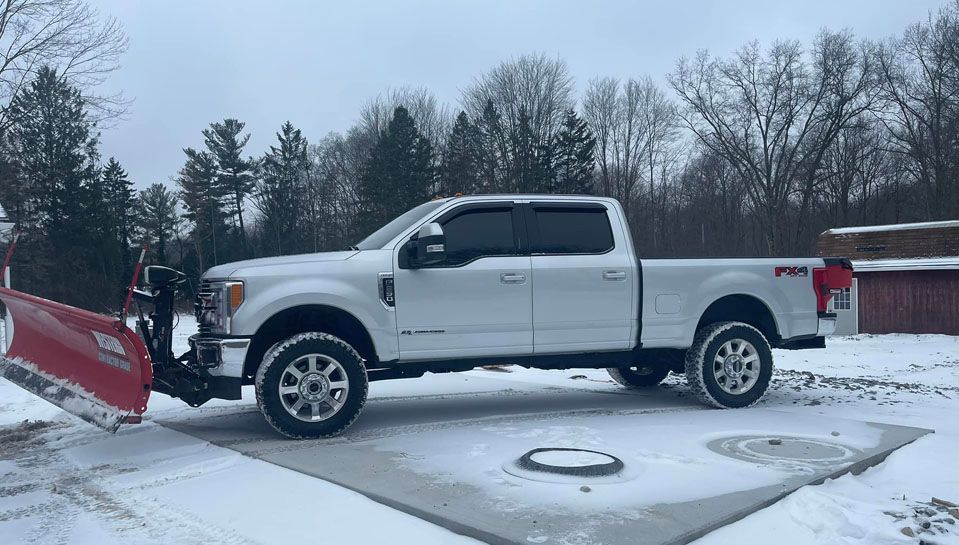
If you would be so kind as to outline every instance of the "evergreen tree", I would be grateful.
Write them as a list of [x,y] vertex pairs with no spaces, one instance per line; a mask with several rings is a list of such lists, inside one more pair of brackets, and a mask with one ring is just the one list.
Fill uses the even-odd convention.
[[132,255],[131,248],[134,226],[134,216],[137,205],[136,195],[133,185],[126,172],[115,158],[111,157],[102,172],[101,177],[107,214],[104,218],[106,227],[110,230],[116,242],[119,258],[118,269],[118,277],[126,284],[132,277]]
[[480,192],[495,193],[508,191],[503,170],[503,159],[506,154],[504,143],[504,134],[501,122],[501,117],[491,100],[487,100],[481,116],[475,123],[478,143],[477,151],[478,183]]
[[509,192],[529,193],[543,192],[548,185],[546,171],[543,167],[542,148],[535,139],[535,133],[532,128],[530,118],[525,110],[521,109],[518,118],[518,125],[511,138],[512,158],[509,185]]
[[368,234],[413,207],[429,199],[435,182],[432,145],[418,130],[414,121],[405,107],[396,108],[385,132],[378,137],[359,185],[360,207],[358,221],[358,231],[363,235]]
[[249,141],[250,133],[241,136],[245,123],[229,118],[220,123],[212,123],[208,129],[203,130],[206,145],[210,154],[215,158],[217,170],[216,183],[222,187],[224,194],[231,195],[230,213],[238,222],[239,236],[244,252],[247,253],[247,238],[243,215],[245,199],[252,193],[255,187],[255,179],[253,175],[255,163],[252,159],[242,157],[243,149]]
[[[5,150],[15,165],[15,181],[22,193],[21,201],[16,204],[28,230],[21,249],[30,263],[29,281],[37,282],[30,287],[36,293],[68,303],[103,310],[95,299],[101,285],[110,283],[110,269],[100,260],[97,249],[100,242],[103,194],[99,185],[96,150],[97,138],[94,125],[88,118],[80,91],[60,79],[54,69],[41,67],[34,80],[13,99],[7,111],[10,126],[4,135]],[[84,283],[88,289],[76,290],[77,283]]]
[[297,251],[303,247],[304,234],[299,227],[300,219],[304,217],[307,172],[309,167],[307,156],[307,142],[299,129],[295,129],[288,120],[277,134],[279,146],[271,146],[269,151],[260,162],[260,178],[255,203],[262,216],[263,227],[268,234],[270,243],[275,244],[275,252],[281,254],[285,252]]
[[140,193],[139,201],[140,219],[140,226],[144,238],[154,255],[156,264],[164,265],[168,264],[167,247],[168,243],[173,237],[177,219],[177,196],[161,183],[154,183]]
[[586,122],[571,109],[566,114],[563,124],[552,145],[551,162],[552,182],[549,188],[550,192],[565,194],[591,194],[593,190],[593,179],[595,164],[594,156],[595,140]]
[[460,112],[455,120],[448,138],[442,169],[443,178],[440,182],[441,193],[448,196],[458,193],[474,194],[480,191],[481,185],[481,174],[479,169],[480,147],[480,134],[478,128],[470,122],[465,112]]
[[197,274],[201,273],[205,268],[219,263],[218,238],[223,245],[223,237],[228,230],[224,220],[228,214],[224,209],[224,186],[217,182],[217,165],[216,158],[208,152],[188,148],[183,150],[187,157],[187,161],[181,169],[176,180],[181,189],[180,195],[185,209],[184,218],[194,224],[191,235],[195,249],[197,261]]

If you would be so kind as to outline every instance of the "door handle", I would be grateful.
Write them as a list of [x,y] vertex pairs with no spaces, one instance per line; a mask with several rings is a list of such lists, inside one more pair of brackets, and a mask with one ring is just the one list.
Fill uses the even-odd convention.
[[603,279],[607,281],[622,281],[626,279],[626,272],[622,271],[603,271]]
[[501,283],[508,284],[522,284],[526,282],[526,275],[521,273],[502,273],[500,276]]

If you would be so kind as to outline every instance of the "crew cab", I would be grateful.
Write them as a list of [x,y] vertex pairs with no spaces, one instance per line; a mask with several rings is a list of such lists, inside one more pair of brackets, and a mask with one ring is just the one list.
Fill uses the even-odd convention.
[[[824,258],[641,259],[635,251],[621,205],[614,199],[586,196],[494,195],[439,199],[416,206],[367,237],[350,250],[249,260],[217,266],[204,273],[196,311],[201,331],[190,339],[193,354],[182,361],[203,381],[186,400],[197,405],[211,397],[238,399],[243,384],[255,384],[257,403],[270,425],[290,438],[337,435],[352,423],[364,406],[370,381],[467,370],[486,364],[511,364],[541,369],[606,368],[615,381],[629,388],[652,387],[672,372],[684,374],[696,395],[709,405],[728,409],[756,404],[768,388],[773,368],[771,347],[817,348],[834,329],[835,316],[827,312],[828,299],[852,282],[849,260]],[[177,396],[172,383],[164,390]]]

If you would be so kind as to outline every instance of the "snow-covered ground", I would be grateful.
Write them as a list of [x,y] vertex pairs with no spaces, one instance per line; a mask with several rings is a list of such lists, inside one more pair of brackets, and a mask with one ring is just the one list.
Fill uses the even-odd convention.
[[[456,543],[472,541],[326,482],[261,461],[169,429],[149,419],[139,426],[127,426],[116,435],[106,434],[0,379],[0,543],[288,543],[310,535],[313,541],[424,543]],[[858,543],[959,543],[959,522],[930,501],[934,497],[959,503],[959,338],[929,335],[860,336],[831,339],[826,351],[776,351],[777,369],[773,388],[760,406],[799,413],[931,428],[937,431],[892,454],[884,463],[857,476],[848,475],[822,485],[806,487],[774,505],[701,539],[706,544],[774,542],[783,544]],[[540,371],[511,368],[507,371],[479,370],[453,375],[428,375],[420,379],[382,382],[371,384],[372,403],[398,397],[461,394],[488,390],[491,377],[519,391],[548,397],[555,388],[590,391],[617,390],[603,370]],[[188,418],[195,410],[159,394],[152,396],[147,416],[163,419]],[[228,414],[251,411],[252,391],[240,402],[213,401],[203,408]],[[667,397],[689,398],[683,378],[671,376],[663,386]],[[732,429],[739,429],[740,411],[719,412]],[[185,319],[176,337],[182,345],[193,324]],[[522,436],[524,417],[518,416],[513,424]],[[610,417],[600,414],[580,416],[587,421]],[[900,531],[907,526],[917,537],[909,538]]]

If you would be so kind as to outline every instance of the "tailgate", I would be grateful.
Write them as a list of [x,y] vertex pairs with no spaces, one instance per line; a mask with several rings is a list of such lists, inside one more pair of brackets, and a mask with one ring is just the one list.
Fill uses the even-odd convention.
[[152,370],[146,347],[136,333],[115,319],[6,288],[0,287],[0,299],[5,305],[6,353],[0,356],[0,375],[61,408],[114,433],[122,423],[138,421],[141,414],[145,411],[152,384]]

